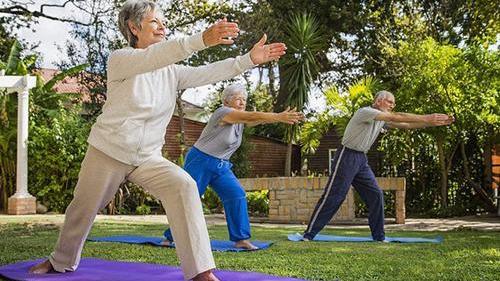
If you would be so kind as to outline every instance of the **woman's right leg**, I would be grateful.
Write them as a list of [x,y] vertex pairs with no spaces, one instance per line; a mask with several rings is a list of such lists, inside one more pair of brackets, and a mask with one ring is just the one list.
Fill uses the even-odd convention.
[[59,272],[74,271],[78,266],[80,259],[83,246],[98,211],[106,205],[112,198],[120,185],[126,177],[135,167],[122,163],[110,157],[91,146],[89,146],[85,157],[81,165],[78,182],[75,188],[74,197],[67,209],[65,213],[65,220],[58,239],[54,252],[50,255],[49,260],[54,270]]
[[159,156],[154,157],[142,164],[129,175],[128,180],[141,186],[152,195],[161,200],[162,204],[166,211],[169,223],[172,227],[172,232],[176,245],[176,251],[180,260],[184,275],[187,280],[194,278],[202,274],[210,274],[210,270],[216,267],[213,258],[211,250],[210,241],[196,184],[189,174],[180,167]]

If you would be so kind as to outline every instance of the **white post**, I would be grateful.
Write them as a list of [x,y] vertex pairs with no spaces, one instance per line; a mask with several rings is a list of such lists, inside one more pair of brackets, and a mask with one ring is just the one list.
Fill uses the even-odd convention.
[[36,213],[36,198],[29,194],[27,180],[28,169],[27,162],[28,121],[29,109],[29,89],[33,87],[36,82],[34,77],[30,77],[27,75],[23,77],[5,76],[3,70],[0,74],[0,81],[3,76],[4,80],[0,86],[9,88],[10,89],[16,89],[18,93],[18,115],[17,138],[17,154],[16,187],[16,193],[8,199],[8,213],[17,215],[22,214],[32,214]]
[[29,89],[27,88],[28,82],[28,76],[24,76],[23,82],[25,87],[18,93],[18,115],[17,138],[17,170],[16,193],[11,197],[18,198],[30,198],[34,197],[28,193],[27,184],[27,175],[28,171],[27,164],[27,147],[28,135],[29,93]]

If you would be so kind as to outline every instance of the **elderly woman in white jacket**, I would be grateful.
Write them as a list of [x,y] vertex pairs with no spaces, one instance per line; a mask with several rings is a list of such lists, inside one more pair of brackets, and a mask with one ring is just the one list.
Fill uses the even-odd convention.
[[119,14],[119,24],[120,30],[129,43],[129,47],[114,51],[109,57],[107,77],[107,99],[102,112],[93,126],[88,140],[89,146],[82,164],[73,199],[66,211],[65,220],[54,251],[47,260],[31,268],[31,272],[41,274],[51,271],[63,272],[77,270],[82,249],[97,212],[111,200],[122,182],[127,180],[139,185],[161,201],[166,210],[176,243],[176,250],[186,279],[210,281],[218,280],[211,271],[215,266],[196,182],[181,168],[161,156],[161,149],[164,143],[164,136],[175,107],[176,92],[181,89],[200,86],[231,78],[256,65],[279,59],[285,52],[286,47],[280,43],[265,45],[265,35],[247,54],[199,67],[190,67],[175,64],[197,51],[221,44],[232,44],[239,31],[237,24],[223,20],[213,25],[202,33],[184,38],[165,40],[166,33],[162,15],[153,2],[144,0],[133,1],[129,0],[123,6]]

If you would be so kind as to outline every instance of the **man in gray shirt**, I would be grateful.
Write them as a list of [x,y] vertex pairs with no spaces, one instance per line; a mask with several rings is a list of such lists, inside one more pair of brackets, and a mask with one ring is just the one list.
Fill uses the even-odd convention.
[[368,207],[369,211],[369,224],[373,240],[380,241],[385,241],[383,193],[378,186],[373,172],[368,164],[366,154],[384,128],[401,128],[408,129],[447,125],[453,122],[454,118],[445,114],[436,114],[420,115],[404,113],[392,113],[395,103],[395,99],[392,93],[385,91],[381,91],[376,94],[372,106],[362,108],[355,112],[347,126],[342,141],[342,146],[337,151],[332,162],[333,169],[323,193],[316,206],[306,230],[303,235],[303,240],[312,240],[324,227],[336,213],[344,200],[351,185],[354,187]]

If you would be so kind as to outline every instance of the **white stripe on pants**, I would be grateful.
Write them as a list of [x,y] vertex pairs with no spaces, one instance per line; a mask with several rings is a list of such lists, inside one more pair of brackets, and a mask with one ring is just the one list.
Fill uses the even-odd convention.
[[337,174],[338,168],[342,158],[345,148],[345,146],[343,146],[336,163],[334,170],[327,187],[323,195],[323,200],[320,204],[318,201],[319,206],[316,211],[311,220],[309,223],[309,227],[305,231],[308,232],[312,231],[312,229],[315,223],[318,216],[323,208],[325,203],[327,200],[330,193],[332,189],[333,183]]
[[98,211],[110,201],[123,181],[127,179],[141,186],[153,196],[160,199],[166,211],[176,244],[176,251],[181,263],[185,278],[190,279],[202,272],[215,268],[208,233],[196,184],[189,175],[183,169],[160,156],[154,157],[137,167],[120,162],[90,146],[82,163],[78,182],[75,188],[74,197],[66,211],[65,221],[59,236],[54,252],[50,255],[49,259],[55,270],[60,272],[76,270],[80,261],[82,248]]

